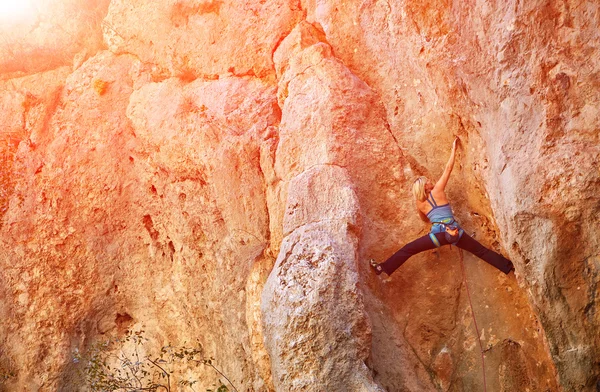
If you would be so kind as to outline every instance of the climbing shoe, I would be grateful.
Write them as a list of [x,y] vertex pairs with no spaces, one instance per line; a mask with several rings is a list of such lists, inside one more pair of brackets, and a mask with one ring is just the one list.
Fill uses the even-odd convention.
[[378,276],[379,275],[383,272],[383,270],[382,266],[373,259],[370,259],[370,266]]

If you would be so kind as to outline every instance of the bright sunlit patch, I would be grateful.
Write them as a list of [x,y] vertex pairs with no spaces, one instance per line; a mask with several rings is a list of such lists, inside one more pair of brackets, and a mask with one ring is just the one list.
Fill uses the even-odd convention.
[[26,18],[31,15],[34,11],[33,7],[30,0],[0,0],[0,24],[13,23],[18,22]]

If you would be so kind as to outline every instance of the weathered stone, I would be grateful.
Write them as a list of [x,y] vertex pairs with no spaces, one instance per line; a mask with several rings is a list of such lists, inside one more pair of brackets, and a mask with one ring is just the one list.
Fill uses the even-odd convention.
[[[125,258],[127,246],[121,236],[124,223],[116,212],[130,210],[129,193],[125,185],[130,179],[127,169],[131,138],[125,114],[127,98],[131,92],[132,82],[129,72],[133,61],[127,57],[116,58],[106,53],[93,59],[67,78],[65,85],[39,127],[34,127],[30,136],[31,143],[21,143],[14,170],[19,176],[2,229],[3,248],[0,257],[3,267],[2,283],[8,322],[2,324],[3,350],[16,368],[17,377],[13,380],[19,389],[30,390],[59,388],[61,375],[67,374],[74,342],[84,340],[97,321],[121,310],[114,298],[110,296],[121,259]],[[94,77],[113,83],[102,96],[93,87]],[[99,122],[99,113],[111,113]],[[48,84],[47,94],[53,94],[52,84]]]
[[[281,74],[278,92],[279,101],[282,106],[282,117],[276,154],[275,171],[282,180],[280,196],[285,200],[286,196],[285,182],[299,173],[313,166],[323,164],[345,167],[351,177],[361,204],[362,214],[367,217],[362,240],[368,243],[382,241],[373,229],[374,225],[382,227],[388,225],[397,228],[400,212],[407,212],[400,207],[392,209],[387,207],[396,203],[403,191],[399,186],[412,172],[393,136],[389,132],[384,109],[376,94],[333,56],[330,47],[318,39],[323,34],[313,27],[304,23],[298,26],[282,43],[275,55],[277,69]],[[272,226],[270,231],[277,239],[279,229]],[[270,208],[271,213],[284,205],[280,200],[278,207]],[[316,42],[307,46],[307,42]]]
[[[597,3],[560,1],[454,3],[441,1],[245,1],[92,2],[54,1],[44,3],[39,25],[23,25],[2,36],[0,144],[8,140],[9,162],[0,166],[4,210],[0,210],[0,372],[13,369],[17,375],[0,384],[1,390],[81,390],[72,353],[106,337],[143,327],[151,341],[149,349],[199,339],[207,353],[240,391],[307,390],[471,391],[484,389],[478,338],[484,347],[487,390],[594,391],[599,376],[598,241],[600,134],[598,108],[600,100]],[[464,254],[465,285],[460,257],[455,248],[415,255],[389,279],[381,281],[370,272],[367,259],[383,260],[404,244],[428,232],[415,213],[410,188],[415,175],[440,176],[454,135],[461,136],[462,144],[447,192],[458,219],[470,235],[514,260],[518,275],[504,276],[473,256]],[[183,369],[209,387],[221,377],[213,369]],[[103,37],[110,51],[100,52]],[[476,334],[471,304],[479,330]]]
[[[590,390],[599,371],[590,367],[597,355],[597,325],[593,321],[597,302],[594,295],[596,276],[589,273],[589,261],[597,256],[594,231],[598,229],[597,208],[598,169],[591,166],[599,157],[598,121],[588,110],[599,101],[597,47],[589,43],[598,41],[598,30],[591,27],[599,6],[572,2],[534,2],[521,6],[515,2],[471,5],[432,1],[399,3],[331,1],[304,1],[309,21],[319,25],[336,55],[356,74],[381,95],[386,107],[391,130],[402,145],[410,145],[410,156],[435,176],[441,170],[446,156],[437,146],[448,145],[453,133],[461,135],[465,149],[461,158],[464,163],[453,176],[450,196],[455,205],[477,213],[458,217],[490,242],[497,241],[515,262],[546,333],[562,385],[568,390]],[[565,335],[565,317],[569,319],[569,335]]]
[[79,67],[83,60],[93,55],[104,47],[100,25],[106,14],[110,0],[79,1],[75,0],[32,0],[25,2],[29,6],[26,14],[15,20],[9,21],[3,20],[0,26],[0,32],[3,38],[0,44],[0,79],[10,78],[55,69],[65,65]]
[[0,110],[3,120],[0,130],[0,165],[2,169],[0,173],[0,228],[2,224],[2,217],[7,210],[10,197],[19,176],[17,172],[13,172],[14,158],[21,143],[25,149],[40,142],[48,123],[56,107],[66,79],[70,72],[69,67],[63,67],[55,70],[0,82]]
[[[288,213],[285,218],[297,228],[284,238],[277,261],[264,289],[262,307],[266,346],[270,354],[275,386],[276,390],[329,390],[382,391],[373,381],[370,372],[365,363],[369,355],[370,330],[358,288],[357,257],[358,238],[353,228],[358,217],[359,208],[357,198],[352,195],[349,178],[344,169],[327,165],[313,167],[290,181],[288,205],[291,213],[294,205],[302,205],[309,210],[302,220]],[[321,211],[321,205],[313,202],[310,193],[305,193],[306,182],[313,183],[316,191],[326,189],[334,195],[347,195],[346,202],[326,207],[326,212],[317,220],[312,219]]]
[[279,42],[287,35],[303,15],[297,1],[287,0],[268,1],[252,0],[242,2],[229,0],[189,0],[149,1],[138,2],[133,8],[128,1],[114,0],[110,4],[108,15],[103,26],[105,41],[114,53],[133,53],[143,61],[156,65],[156,74],[161,75],[177,76],[184,80],[202,78],[217,79],[219,75],[254,76],[273,79],[272,54]]
[[[127,328],[145,328],[156,350],[163,343],[201,340],[207,354],[215,358],[215,363],[238,387],[268,388],[268,368],[252,361],[266,354],[256,339],[255,321],[244,313],[258,303],[264,280],[248,279],[254,263],[264,263],[260,257],[267,244],[268,223],[257,141],[277,116],[274,89],[257,80],[234,78],[184,85],[176,79],[153,85],[142,65],[131,56],[115,56],[106,52],[88,61],[68,78],[53,115],[42,134],[31,134],[38,146],[20,149],[16,170],[23,173],[4,221],[2,259],[4,270],[1,287],[7,299],[2,309],[15,316],[2,326],[3,351],[18,373],[9,385],[61,390],[63,382],[78,383],[72,358],[74,348],[82,349],[101,334],[122,334]],[[209,368],[197,371],[207,388],[220,376]],[[237,203],[230,203],[232,190],[239,191]],[[203,265],[203,258],[222,261]],[[224,358],[236,358],[238,364],[228,363]],[[28,238],[46,238],[34,244]],[[244,290],[256,293],[246,299]],[[188,325],[183,332],[175,325]]]

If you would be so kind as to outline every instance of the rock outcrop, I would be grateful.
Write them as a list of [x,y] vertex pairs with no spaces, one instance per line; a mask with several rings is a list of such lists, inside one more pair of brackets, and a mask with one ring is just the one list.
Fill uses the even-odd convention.
[[[179,368],[180,375],[201,380],[197,390],[217,384],[224,374],[239,391],[483,391],[483,370],[489,391],[595,391],[600,373],[600,319],[598,315],[600,181],[600,89],[599,6],[593,2],[553,1],[477,3],[312,0],[300,1],[101,1],[85,3],[52,0],[31,21],[15,25],[0,46],[0,102],[2,123],[0,134],[0,317],[0,391],[87,390],[74,355],[107,338],[144,328],[149,351],[197,340],[220,373],[210,366]],[[428,232],[415,213],[410,187],[416,175],[440,176],[455,134],[463,141],[447,192],[458,219],[470,235],[514,261],[517,273],[505,276],[468,253],[462,261],[455,247],[416,255],[389,279],[379,279],[368,268],[368,258],[385,259],[405,243]],[[481,362],[480,341],[485,351],[485,369]]]

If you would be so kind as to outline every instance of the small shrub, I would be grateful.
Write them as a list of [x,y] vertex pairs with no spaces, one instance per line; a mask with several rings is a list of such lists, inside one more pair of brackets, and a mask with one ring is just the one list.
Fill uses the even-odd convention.
[[5,382],[10,379],[17,376],[11,368],[13,368],[9,359],[7,355],[6,356],[0,347],[0,386]]
[[4,369],[0,367],[0,385],[4,382],[11,378],[15,377],[15,373],[11,371],[7,370]]
[[[230,380],[213,364],[214,358],[205,358],[203,354],[204,350],[199,342],[193,347],[182,346],[176,347],[169,345],[162,347],[157,355],[149,355],[145,345],[149,341],[142,330],[137,332],[127,331],[125,338],[114,338],[96,343],[83,355],[78,352],[74,353],[74,362],[84,364],[80,372],[92,392],[107,391],[171,391],[173,378],[177,375],[174,370],[176,365],[202,365],[210,367],[226,380],[236,392],[237,390]],[[192,391],[199,380],[180,380],[177,384],[183,387],[189,387]],[[207,389],[206,392],[229,392],[228,387],[219,379],[219,385],[214,389]],[[132,349],[127,353],[122,349],[126,346]]]

